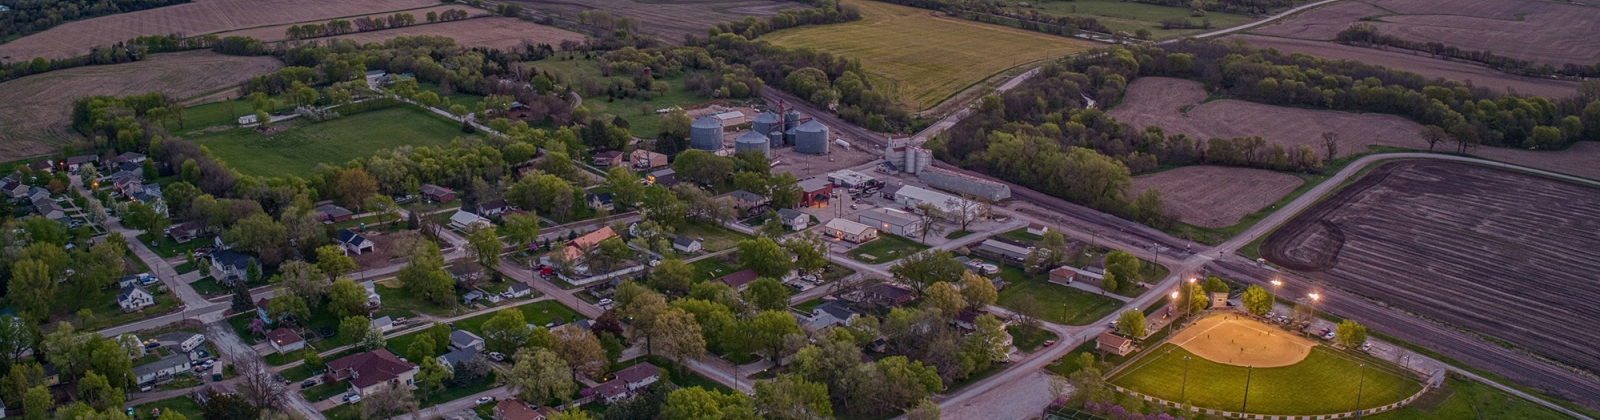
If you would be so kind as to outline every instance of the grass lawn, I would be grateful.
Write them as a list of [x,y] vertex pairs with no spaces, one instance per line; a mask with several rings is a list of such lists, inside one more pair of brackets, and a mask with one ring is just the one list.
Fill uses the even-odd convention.
[[[275,352],[270,354],[264,355],[263,358],[270,366],[280,366],[302,360],[308,355],[316,353],[315,349],[308,348],[299,350],[288,353],[279,353]],[[331,357],[325,360],[332,360]]]
[[1394,411],[1364,417],[1373,420],[1415,420],[1493,418],[1535,420],[1571,418],[1524,399],[1514,397],[1507,393],[1478,382],[1463,379],[1449,378],[1444,385],[1409,405]]
[[399,317],[415,317],[422,314],[426,314],[438,316],[449,316],[451,312],[450,308],[442,307],[426,300],[422,297],[408,294],[397,283],[386,281],[375,283],[375,289],[382,299],[382,308],[373,316],[380,317],[384,316]]
[[803,312],[810,313],[812,309],[824,302],[823,298],[818,298],[803,302],[799,304],[793,305],[793,308]]
[[1076,0],[1069,2],[1031,2],[1032,8],[1016,6],[1004,8],[1013,13],[1036,12],[1051,16],[1078,16],[1094,18],[1112,30],[1123,31],[1133,34],[1140,29],[1149,29],[1152,33],[1152,38],[1158,40],[1196,34],[1208,30],[1202,29],[1162,29],[1160,21],[1170,19],[1187,19],[1196,24],[1202,23],[1202,19],[1209,20],[1213,29],[1230,27],[1250,21],[1252,18],[1246,15],[1217,12],[1208,12],[1205,17],[1191,17],[1188,7],[1173,7],[1116,0]]
[[285,369],[279,373],[289,380],[295,382],[299,382],[312,377],[314,372],[310,366],[303,364],[289,369]]
[[820,280],[824,284],[842,279],[856,273],[856,271],[850,268],[837,264],[829,263],[823,267],[823,271],[820,276]]
[[358,404],[342,404],[321,412],[322,414],[330,420],[358,420],[362,417]]
[[491,371],[486,377],[479,382],[470,386],[456,387],[447,387],[440,393],[424,398],[420,395],[417,396],[421,408],[425,408],[462,398],[471,395],[486,391],[494,387],[497,375],[495,371]]
[[1121,306],[1121,301],[1096,295],[1069,287],[1050,283],[1046,280],[1048,275],[1028,276],[1018,268],[1002,265],[1001,276],[1010,283],[999,294],[997,305],[1011,309],[1024,296],[1030,296],[1042,303],[1043,311],[1042,319],[1052,322],[1073,325],[1087,325],[1110,314]]
[[217,295],[229,293],[230,291],[217,283],[214,278],[207,276],[190,283],[190,286],[198,293],[205,295]]
[[736,247],[738,241],[748,239],[752,236],[707,223],[696,221],[691,221],[684,223],[676,229],[676,234],[691,238],[699,239],[702,243],[703,252],[712,253]]
[[[656,138],[659,132],[660,117],[654,110],[675,107],[687,107],[707,102],[712,99],[698,97],[685,86],[688,74],[658,79],[653,83],[669,85],[671,89],[664,95],[654,95],[648,100],[637,97],[609,99],[604,93],[584,97],[583,106],[591,110],[591,115],[598,118],[603,114],[618,116],[628,122],[630,131],[634,136],[644,138]],[[529,63],[541,72],[546,71],[561,76],[557,79],[572,81],[581,76],[592,78],[603,87],[612,79],[629,79],[624,76],[602,77],[598,62],[594,60],[562,60],[551,58]]]
[[[116,302],[113,296],[106,296],[102,299],[96,300],[92,306],[85,306],[93,312],[97,325],[122,325],[171,311],[177,308],[178,302],[171,291],[155,293],[155,306],[145,307],[142,311],[130,312],[123,312]],[[75,309],[67,313],[76,313]]]
[[201,411],[197,403],[191,398],[187,396],[180,396],[139,405],[134,407],[135,418],[139,420],[152,420],[158,417],[151,409],[159,409],[163,413],[169,411],[174,410],[188,418],[193,419],[201,419],[202,415]]
[[[577,312],[553,300],[546,300],[518,306],[514,308],[522,312],[527,323],[541,326],[553,322],[559,317],[562,323],[572,322],[582,318]],[[460,320],[455,322],[457,329],[469,331],[482,336],[482,325],[494,316],[495,312],[490,312],[484,314]]]
[[249,313],[241,314],[228,318],[227,321],[233,329],[235,333],[247,343],[253,343],[259,339],[254,333],[249,330],[249,326],[252,321],[258,317],[254,311]]
[[185,262],[173,268],[179,274],[186,274],[190,272],[195,271],[199,269],[199,265],[194,263]]
[[240,128],[205,134],[193,138],[241,173],[260,176],[278,176],[292,174],[308,174],[319,163],[340,164],[356,158],[368,157],[376,150],[404,145],[419,146],[439,146],[448,144],[453,138],[470,136],[460,132],[460,124],[447,118],[410,105],[393,105],[369,111],[356,113],[340,110],[347,115],[336,119],[318,123],[297,119],[279,122],[292,128],[272,135],[262,135],[252,129]]
[[928,249],[929,247],[907,238],[887,233],[880,233],[879,238],[861,245],[851,250],[849,254],[855,260],[867,263],[876,264],[891,262],[905,256]]
[[1019,242],[1032,244],[1042,240],[1042,236],[1032,234],[1027,232],[1027,228],[1018,228],[1018,229],[997,235],[998,238]]
[[726,261],[719,257],[712,257],[699,260],[690,264],[695,270],[693,278],[694,282],[707,281],[731,274],[740,270],[739,266],[734,263]]
[[1007,332],[1011,334],[1013,338],[1013,345],[1023,352],[1031,352],[1038,348],[1047,340],[1056,340],[1060,337],[1050,331],[1035,327],[1018,324],[1006,328]]
[[958,230],[945,235],[945,239],[958,239],[969,235],[975,233],[971,231],[962,230]]
[[[349,385],[343,382],[333,382],[320,384],[311,388],[304,389],[299,391],[307,400],[313,403],[328,399],[345,393],[350,389]],[[291,386],[298,387],[298,383]]]
[[[137,240],[142,243],[163,258],[169,258],[180,257],[185,254],[190,253],[193,249],[213,244],[208,238],[199,238],[191,240],[181,244],[174,241],[169,237],[164,235],[156,236],[149,233],[142,233],[137,236]],[[150,246],[151,241],[155,241],[156,246]]]
[[[1254,369],[1249,372],[1250,394],[1248,412],[1266,414],[1317,414],[1349,411],[1355,407],[1358,389],[1362,406],[1372,408],[1396,402],[1420,390],[1422,385],[1409,376],[1398,373],[1398,369],[1361,359],[1319,346],[1302,362],[1286,367]],[[1112,383],[1157,397],[1178,401],[1181,395],[1198,407],[1238,411],[1243,403],[1247,368],[1213,362],[1197,356],[1175,345],[1165,344],[1107,381]],[[1193,380],[1183,381],[1185,366],[1184,356],[1190,356],[1188,374]],[[1365,369],[1357,364],[1367,363]]]
[[641,362],[648,362],[664,370],[673,383],[681,387],[693,387],[698,386],[708,390],[713,390],[727,394],[735,392],[731,388],[703,376],[689,369],[681,369],[668,358],[657,355],[646,355],[634,360]]
[[786,48],[807,47],[861,61],[870,81],[878,86],[892,86],[893,98],[917,111],[930,108],[963,90],[1007,69],[1035,61],[1065,56],[1092,48],[1089,42],[949,17],[940,17],[928,10],[871,1],[854,0],[842,3],[859,9],[863,17],[860,21],[838,24],[794,28],[763,35],[761,39]]

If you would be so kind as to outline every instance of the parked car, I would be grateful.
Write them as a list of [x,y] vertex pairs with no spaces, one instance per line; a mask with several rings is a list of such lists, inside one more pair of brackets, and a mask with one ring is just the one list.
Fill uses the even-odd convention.
[[479,398],[475,401],[475,405],[482,405],[495,400],[494,399],[494,398],[486,396],[485,397],[481,397]]
[[301,384],[301,388],[304,389],[310,388],[319,385],[315,379],[309,379]]
[[598,301],[597,305],[602,306],[610,305],[614,302],[612,299],[608,298],[603,298]]
[[1359,348],[1360,351],[1365,352],[1370,352],[1372,347],[1372,346],[1369,341],[1368,343],[1363,343]]
[[498,362],[506,360],[504,354],[497,352],[489,352],[487,357],[493,360]]
[[1044,342],[1042,346],[1045,347],[1049,347],[1053,346],[1056,342],[1056,340],[1048,340]]
[[1322,339],[1331,341],[1335,339],[1337,333],[1333,332],[1328,332],[1321,337]]
[[362,401],[362,396],[358,394],[347,394],[344,398],[344,402],[353,404]]

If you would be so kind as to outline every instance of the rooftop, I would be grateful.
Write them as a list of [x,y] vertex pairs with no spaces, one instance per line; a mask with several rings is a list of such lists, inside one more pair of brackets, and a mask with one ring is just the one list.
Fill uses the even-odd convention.
[[736,290],[760,277],[756,272],[750,269],[746,269],[712,280],[715,282],[726,284]]

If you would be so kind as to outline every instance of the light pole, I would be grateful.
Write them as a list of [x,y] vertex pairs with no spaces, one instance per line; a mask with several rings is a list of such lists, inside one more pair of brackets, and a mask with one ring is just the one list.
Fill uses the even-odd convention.
[[1358,395],[1356,401],[1356,418],[1361,418],[1363,411],[1361,408],[1361,399],[1364,388],[1364,383],[1365,363],[1359,365],[1361,370],[1360,379],[1358,382]]
[[1185,287],[1185,293],[1189,298],[1187,301],[1183,302],[1185,314],[1185,322],[1187,321],[1193,310],[1192,306],[1194,295],[1193,289],[1197,279],[1192,277],[1188,279],[1188,286]]
[[1241,413],[1247,412],[1248,396],[1248,392],[1251,378],[1253,371],[1253,366],[1247,366],[1247,379],[1245,388],[1245,392],[1243,402],[1241,408]]
[[1320,299],[1320,294],[1314,292],[1307,295],[1310,299],[1311,304],[1310,305],[1313,311],[1312,316],[1314,319],[1317,315],[1316,308],[1315,306]]
[[1280,287],[1281,289],[1282,282],[1276,279],[1270,281],[1270,283],[1273,287],[1273,303],[1275,306],[1276,302],[1277,296],[1280,292]]
[[1184,356],[1183,359],[1185,361],[1183,378],[1180,393],[1180,401],[1186,401],[1186,387],[1187,373],[1189,366],[1190,356]]

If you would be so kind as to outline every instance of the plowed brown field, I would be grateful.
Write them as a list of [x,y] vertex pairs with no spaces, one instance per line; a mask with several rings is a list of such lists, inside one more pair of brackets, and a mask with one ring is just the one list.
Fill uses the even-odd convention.
[[1239,223],[1241,219],[1277,201],[1305,182],[1296,176],[1259,169],[1213,166],[1187,166],[1162,172],[1134,177],[1130,194],[1138,194],[1151,187],[1159,190],[1167,212],[1183,222],[1201,227],[1216,228],[1232,226]]
[[155,91],[182,98],[233,86],[253,76],[271,72],[281,67],[281,63],[273,57],[244,57],[219,55],[204,51],[155,55],[143,61],[114,65],[84,67],[55,71],[0,83],[0,162],[59,152],[60,146],[78,135],[68,132],[71,102],[78,98],[96,95],[129,95]]
[[59,58],[84,55],[94,46],[109,45],[143,35],[159,35],[180,34],[191,36],[257,27],[326,20],[341,17],[350,17],[439,5],[435,0],[195,0],[190,3],[134,12],[117,14],[67,23],[47,30],[0,45],[0,57],[11,57],[5,61],[30,59],[34,57]]
[[[219,33],[218,36],[243,36],[255,38],[265,41],[279,41],[287,39],[287,29],[292,26],[302,24],[298,21],[297,23],[269,26]],[[404,13],[412,14],[417,20],[419,25],[426,24],[426,13],[431,12],[440,13],[450,10],[458,10],[467,12],[474,17],[490,14],[487,10],[476,8],[461,4],[450,5],[404,11]],[[367,15],[375,19],[391,15],[394,13],[378,13],[378,14]],[[344,18],[344,20],[352,20],[357,18]]]
[[673,43],[682,43],[686,35],[707,36],[707,29],[719,23],[743,19],[748,16],[764,17],[774,15],[781,9],[807,7],[799,3],[764,0],[526,0],[508,0],[525,7],[576,21],[580,12],[592,9],[607,10],[619,17],[625,16],[635,18],[640,33]]
[[1269,235],[1261,247],[1263,257],[1280,266],[1306,273],[1331,285],[1405,308],[1409,311],[1507,341],[1571,365],[1592,371],[1600,368],[1600,329],[1592,328],[1600,319],[1600,289],[1595,286],[1600,266],[1600,204],[1600,189],[1464,163],[1433,161],[1390,162],[1313,207]]
[[1499,55],[1559,66],[1568,63],[1591,65],[1600,61],[1600,48],[1596,48],[1596,39],[1600,39],[1600,8],[1546,1],[1497,0],[1367,0],[1363,2],[1340,3],[1299,14],[1277,24],[1254,30],[1255,33],[1306,39],[1330,40],[1337,32],[1364,17],[1377,16],[1372,23],[1383,33],[1414,41],[1439,43],[1475,51],[1489,50]]
[[1332,40],[1341,31],[1345,29],[1352,23],[1364,17],[1383,15],[1391,13],[1372,5],[1357,1],[1337,3],[1307,11],[1278,23],[1251,31],[1258,34],[1312,40]]

